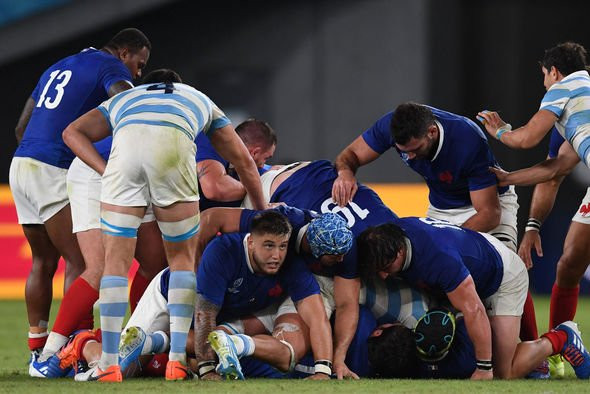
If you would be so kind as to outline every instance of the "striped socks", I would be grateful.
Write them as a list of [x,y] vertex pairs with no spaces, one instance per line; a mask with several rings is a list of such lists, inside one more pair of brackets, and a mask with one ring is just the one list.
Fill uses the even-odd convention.
[[194,308],[196,297],[196,277],[194,271],[171,271],[170,275],[168,295],[168,309],[170,316],[170,345],[169,360],[186,362],[186,344],[188,332],[193,318]]
[[128,278],[120,276],[103,276],[100,285],[100,317],[102,333],[102,355],[99,364],[99,368],[104,371],[110,366],[118,364],[119,345],[122,326],[128,302]]

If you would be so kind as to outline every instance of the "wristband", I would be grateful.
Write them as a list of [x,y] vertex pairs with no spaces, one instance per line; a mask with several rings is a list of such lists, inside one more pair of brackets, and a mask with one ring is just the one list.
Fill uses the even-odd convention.
[[506,123],[506,124],[500,127],[496,130],[496,139],[501,140],[501,137],[503,134],[512,130],[512,126],[508,123]]
[[492,366],[492,361],[490,360],[476,360],[476,368],[483,371],[492,371],[493,367]]
[[530,231],[540,231],[541,225],[542,224],[538,219],[530,217],[527,221],[526,227],[525,228],[525,232]]
[[197,375],[200,379],[201,378],[205,375],[215,370],[216,363],[217,362],[209,360],[211,361],[203,361],[198,363]]
[[314,366],[314,373],[321,373],[330,376],[332,375],[332,362],[329,360],[316,360]]

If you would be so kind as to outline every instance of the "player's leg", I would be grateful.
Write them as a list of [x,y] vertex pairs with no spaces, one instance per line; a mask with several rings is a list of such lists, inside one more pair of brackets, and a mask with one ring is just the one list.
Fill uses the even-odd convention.
[[104,273],[100,283],[100,315],[103,340],[103,350],[98,367],[97,376],[111,372],[120,380],[121,378],[118,362],[119,344],[122,325],[126,310],[128,299],[128,287],[127,274],[132,262],[135,250],[137,231],[146,208],[142,207],[125,207],[102,203],[101,219],[103,235],[103,241],[105,248],[105,264]]
[[[518,338],[520,327],[520,316],[490,316],[490,323],[492,330],[492,349],[493,359],[494,377],[504,379],[509,379],[515,377],[513,374],[512,364],[518,342]],[[541,360],[539,360],[536,365],[540,364]]]
[[572,221],[565,240],[563,252],[557,265],[556,280],[552,291],[550,309],[550,329],[565,321],[571,320],[574,318],[576,310],[579,290],[579,283],[590,261],[590,230],[590,224],[582,223],[576,221]]
[[140,265],[130,287],[130,304],[132,313],[150,282],[157,274],[167,266],[167,262],[160,231],[153,215],[151,221],[145,221],[149,214],[150,208],[147,213],[138,230],[138,235],[135,256]]
[[168,308],[170,315],[170,346],[169,359],[166,372],[166,380],[173,380],[184,379],[188,377],[186,366],[186,346],[188,331],[191,325],[196,297],[196,278],[194,270],[196,243],[196,234],[199,228],[198,202],[178,202],[164,208],[153,206],[154,211],[162,236],[167,260],[170,267],[170,275],[168,295]]
[[29,346],[31,350],[39,349],[44,347],[47,336],[47,328],[52,298],[52,280],[57,267],[60,255],[51,242],[43,224],[23,224],[23,230],[24,234],[30,246],[32,254],[32,267],[26,282],[25,291],[25,296],[29,325]]

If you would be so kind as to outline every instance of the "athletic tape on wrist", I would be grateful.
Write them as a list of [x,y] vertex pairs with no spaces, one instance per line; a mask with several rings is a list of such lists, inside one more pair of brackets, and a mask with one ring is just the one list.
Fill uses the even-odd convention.
[[316,360],[314,364],[314,372],[317,373],[321,373],[330,376],[332,375],[332,362],[329,360]]
[[500,127],[496,130],[496,139],[501,140],[501,137],[504,133],[509,132],[513,129],[512,128],[511,124],[508,123]]
[[492,366],[492,361],[490,360],[476,360],[476,368],[483,371],[491,371],[493,367]]

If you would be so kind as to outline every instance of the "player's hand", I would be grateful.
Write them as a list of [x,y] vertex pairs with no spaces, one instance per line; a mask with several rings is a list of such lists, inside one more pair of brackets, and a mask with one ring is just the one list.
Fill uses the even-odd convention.
[[503,169],[496,167],[489,167],[489,170],[496,175],[498,181],[498,185],[501,186],[509,186],[510,184],[509,178],[510,172],[504,171]]
[[307,380],[328,380],[332,378],[328,375],[321,373],[316,373],[304,379]]
[[280,206],[286,206],[286,203],[282,202],[270,202],[266,204],[266,209],[272,209],[276,208]]
[[497,112],[485,110],[480,112],[479,112],[476,118],[483,124],[486,130],[492,137],[496,138],[496,133],[497,129],[505,125],[506,123],[500,117]]
[[471,376],[470,380],[492,380],[493,378],[493,371],[485,371],[478,369],[476,369]]
[[336,203],[341,207],[343,207],[351,201],[355,194],[358,189],[356,179],[352,171],[341,170],[336,180],[334,181],[332,191],[332,200]]
[[518,254],[523,261],[527,269],[533,268],[533,263],[532,259],[531,250],[534,248],[536,252],[537,256],[542,257],[543,255],[541,240],[540,235],[538,231],[530,230],[532,231],[526,231],[521,241],[520,246],[518,250]]
[[352,371],[343,363],[334,363],[333,368],[333,374],[336,375],[336,376],[338,380],[347,379],[359,379],[359,376]]
[[221,375],[214,371],[212,371],[202,376],[200,379],[206,381],[204,380],[213,381],[221,381],[222,379]]

